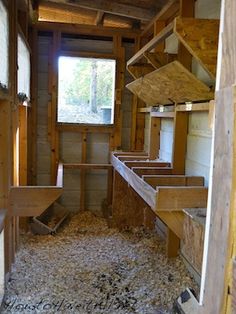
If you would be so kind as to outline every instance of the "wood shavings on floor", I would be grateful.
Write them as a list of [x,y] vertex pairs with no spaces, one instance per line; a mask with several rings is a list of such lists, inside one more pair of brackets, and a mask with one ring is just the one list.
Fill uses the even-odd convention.
[[107,313],[111,314],[136,313],[149,314],[168,313],[174,301],[186,287],[196,288],[194,283],[187,271],[180,258],[169,260],[165,257],[165,244],[154,232],[147,232],[141,229],[135,229],[123,232],[108,227],[104,219],[96,217],[89,212],[74,215],[56,235],[38,236],[27,234],[22,236],[21,245],[6,291],[5,299],[0,313],[92,313]]

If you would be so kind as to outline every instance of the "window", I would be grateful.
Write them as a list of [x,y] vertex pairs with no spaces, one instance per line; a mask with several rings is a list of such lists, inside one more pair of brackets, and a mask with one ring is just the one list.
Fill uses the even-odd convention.
[[19,99],[22,103],[30,98],[30,53],[28,48],[25,42],[21,36],[22,35],[18,35],[18,95]]
[[8,88],[8,83],[9,77],[8,79],[9,73],[9,33],[8,14],[7,9],[6,9],[1,0],[0,1],[0,43],[1,41],[0,50],[0,57],[0,84],[1,88],[6,89]]
[[59,60],[58,97],[58,114],[57,118],[58,122],[93,124],[113,124],[114,108],[115,75],[116,64],[115,60],[107,59],[73,57],[72,57],[61,56]]

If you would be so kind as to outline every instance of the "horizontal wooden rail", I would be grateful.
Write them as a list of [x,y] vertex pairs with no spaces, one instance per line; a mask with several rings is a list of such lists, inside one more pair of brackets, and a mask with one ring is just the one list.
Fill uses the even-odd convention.
[[169,167],[172,165],[168,162],[152,161],[124,161],[124,164],[130,168],[137,167]]
[[195,176],[175,175],[161,175],[157,176],[153,175],[144,175],[143,174],[142,179],[153,187],[162,186],[203,186],[204,184],[204,177],[199,176]]
[[65,169],[109,169],[113,166],[110,164],[92,164],[76,163],[64,163],[63,165]]

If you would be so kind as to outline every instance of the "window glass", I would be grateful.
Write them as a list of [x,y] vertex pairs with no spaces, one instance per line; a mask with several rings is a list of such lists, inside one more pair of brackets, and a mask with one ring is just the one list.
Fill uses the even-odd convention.
[[63,57],[65,56],[59,58],[59,70],[58,93],[58,122],[94,124],[113,124],[114,108],[115,73],[116,64],[115,60],[107,59],[90,58],[70,57]]

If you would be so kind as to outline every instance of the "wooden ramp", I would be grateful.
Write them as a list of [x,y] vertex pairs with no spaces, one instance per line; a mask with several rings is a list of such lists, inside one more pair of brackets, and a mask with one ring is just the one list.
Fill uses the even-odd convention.
[[38,216],[40,215],[61,196],[63,191],[63,164],[59,164],[57,173],[56,184],[55,186],[15,186],[11,187],[10,194],[10,207],[12,216],[29,217]]

